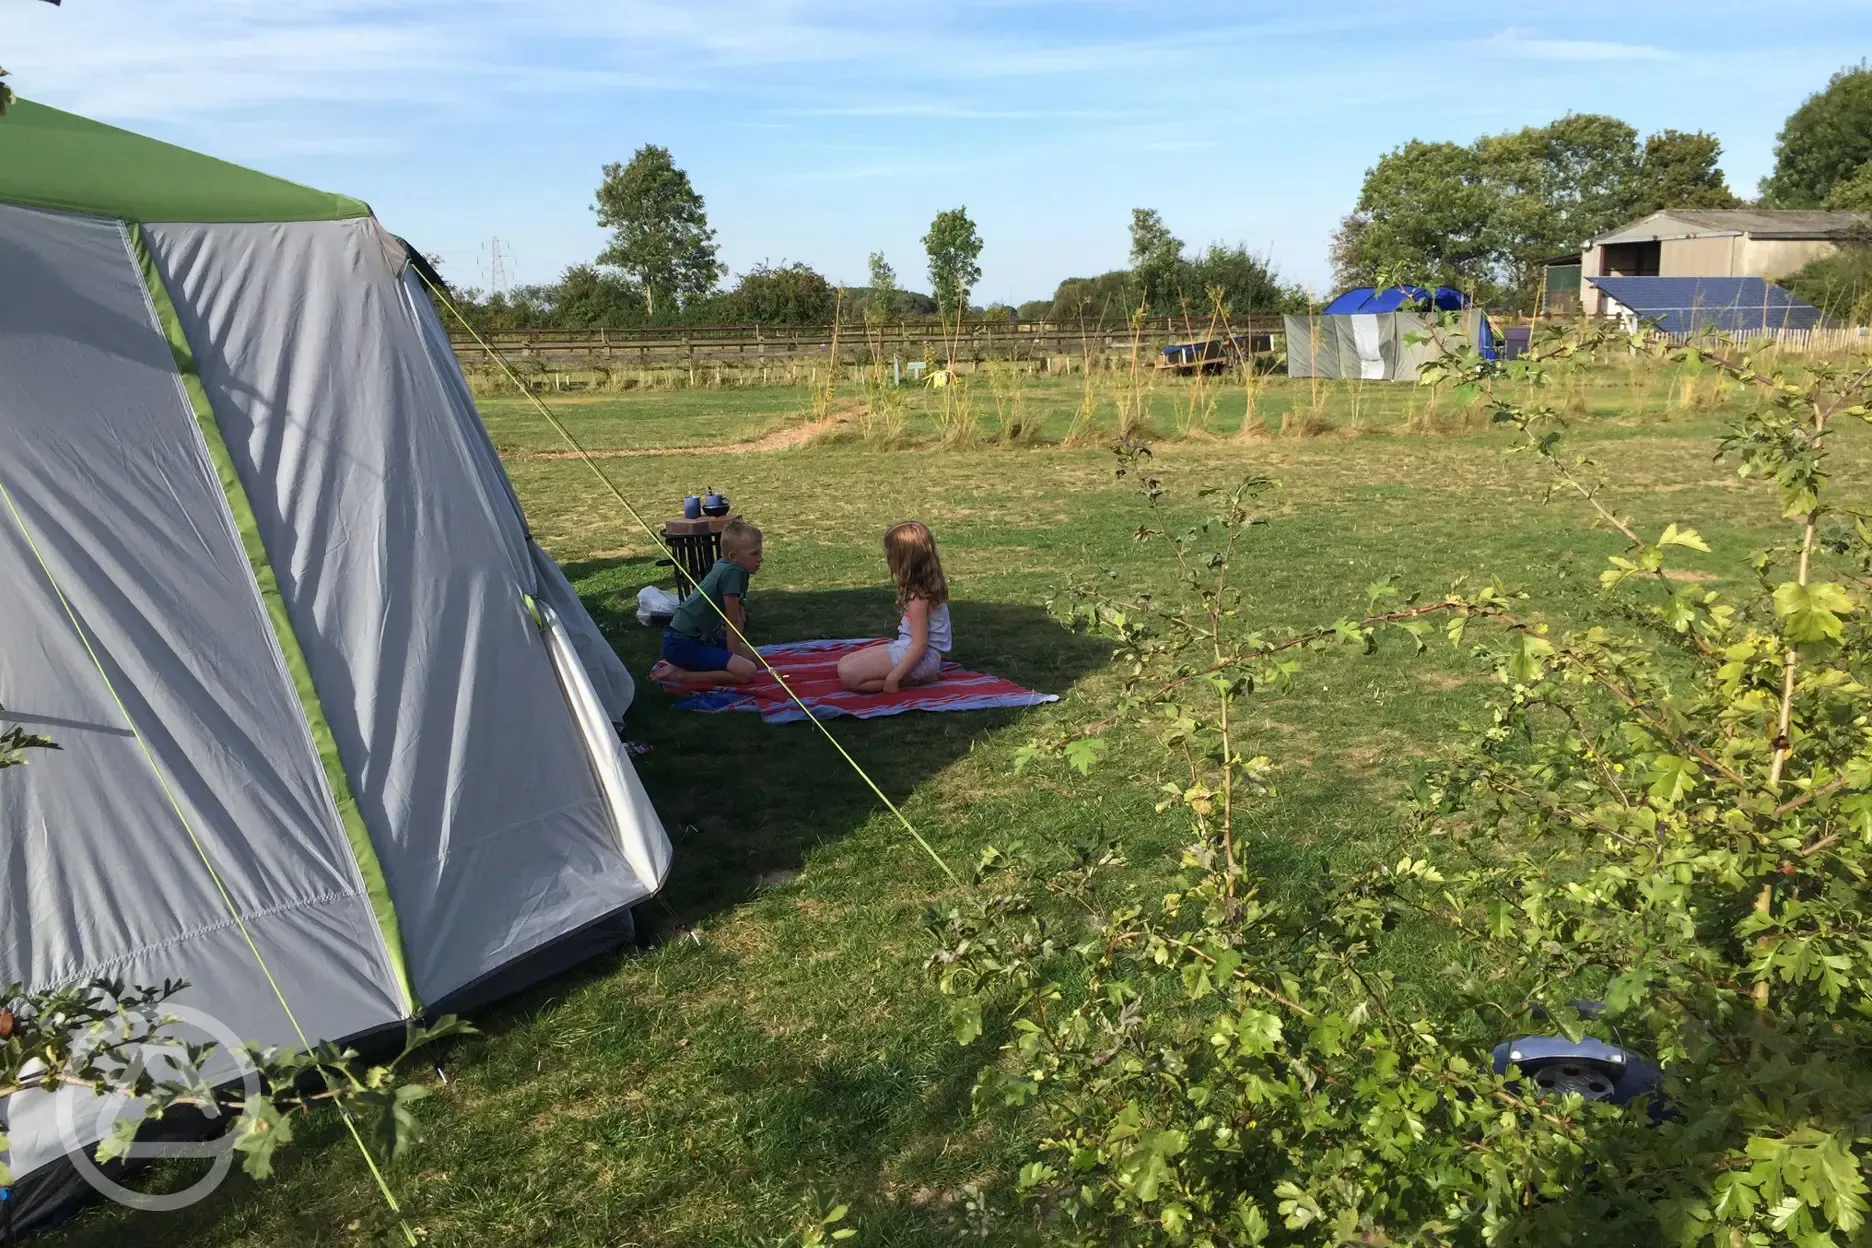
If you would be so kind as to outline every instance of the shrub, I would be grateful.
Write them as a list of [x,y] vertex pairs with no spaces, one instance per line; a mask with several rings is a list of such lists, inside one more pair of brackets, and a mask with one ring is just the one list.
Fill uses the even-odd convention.
[[[1719,450],[1778,495],[1792,540],[1756,556],[1756,581],[1734,597],[1668,577],[1668,563],[1707,548],[1695,530],[1676,523],[1647,537],[1618,516],[1563,448],[1563,419],[1551,405],[1503,395],[1541,396],[1553,364],[1617,347],[1664,354],[1658,343],[1581,328],[1558,332],[1509,365],[1453,357],[1427,371],[1473,391],[1520,448],[1629,541],[1601,576],[1615,623],[1564,631],[1542,623],[1521,594],[1492,584],[1409,598],[1387,581],[1371,585],[1365,614],[1301,632],[1255,629],[1229,576],[1267,481],[1204,492],[1210,515],[1182,532],[1150,518],[1137,540],[1164,547],[1180,571],[1174,593],[1127,592],[1108,577],[1078,586],[1063,607],[1074,626],[1110,637],[1126,683],[1110,717],[1023,750],[1020,766],[1097,767],[1107,731],[1125,720],[1156,732],[1179,773],[1161,798],[1190,825],[1179,888],[1154,901],[1108,882],[1123,846],[1101,842],[985,851],[971,900],[931,912],[932,966],[963,1044],[1001,1015],[1012,1038],[980,1078],[976,1099],[1029,1108],[1040,1140],[1016,1182],[1050,1243],[1841,1244],[1863,1236],[1872,1127],[1872,895],[1872,729],[1864,684],[1872,654],[1865,614],[1872,529],[1827,494],[1827,441],[1840,421],[1867,418],[1865,371],[1765,372],[1724,349],[1678,349],[1680,367],[1717,373],[1758,396]],[[1251,813],[1273,791],[1274,767],[1247,742],[1245,700],[1294,685],[1300,656],[1326,646],[1423,648],[1439,636],[1485,659],[1497,681],[1479,726],[1420,782],[1398,856],[1296,894],[1268,887]],[[1662,1063],[1662,1095],[1623,1105],[1540,1091],[1488,1061],[1493,1042],[1553,1028],[1611,1038]],[[1451,964],[1438,985],[1405,983],[1392,952],[1404,930],[1441,932]],[[1134,446],[1119,460],[1157,518],[1166,489]]]
[[1781,284],[1813,305],[1834,320],[1854,324],[1872,324],[1872,245],[1862,244],[1845,247],[1835,253],[1810,262],[1797,272],[1782,280]]

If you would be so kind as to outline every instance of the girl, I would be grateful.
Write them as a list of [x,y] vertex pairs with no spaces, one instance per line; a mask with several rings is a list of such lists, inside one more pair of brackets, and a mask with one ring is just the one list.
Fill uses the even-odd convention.
[[920,522],[906,521],[889,528],[883,542],[887,563],[898,587],[897,602],[902,616],[896,641],[851,653],[840,660],[838,672],[845,689],[862,693],[896,693],[901,686],[926,683],[935,680],[952,643],[947,584],[930,530]]

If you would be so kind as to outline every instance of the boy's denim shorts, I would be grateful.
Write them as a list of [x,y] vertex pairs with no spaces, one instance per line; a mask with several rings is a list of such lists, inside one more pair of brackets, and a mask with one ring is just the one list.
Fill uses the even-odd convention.
[[727,670],[733,652],[718,644],[696,640],[669,626],[663,633],[662,657],[676,667],[693,672],[710,672]]

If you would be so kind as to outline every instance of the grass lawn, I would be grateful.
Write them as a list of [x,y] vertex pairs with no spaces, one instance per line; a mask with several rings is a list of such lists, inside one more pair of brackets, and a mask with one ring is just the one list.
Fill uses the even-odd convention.
[[[647,950],[600,961],[506,1002],[477,1020],[486,1034],[449,1049],[423,1114],[432,1136],[387,1175],[428,1244],[733,1245],[775,1242],[799,1228],[815,1199],[849,1201],[860,1245],[948,1244],[968,1225],[971,1185],[1004,1212],[1024,1125],[970,1115],[969,1087],[997,1037],[958,1050],[925,972],[921,914],[948,886],[811,727],[673,712],[657,689],[641,689],[631,728],[656,747],[640,768],[675,843],[675,868],[663,897],[639,911]],[[768,532],[767,561],[750,598],[755,640],[884,633],[895,624],[878,538],[889,521],[915,515],[935,528],[953,587],[958,659],[1065,697],[1036,711],[909,716],[830,728],[952,863],[965,869],[987,844],[1101,829],[1121,838],[1145,896],[1173,872],[1182,827],[1153,809],[1166,764],[1148,740],[1120,734],[1108,762],[1086,779],[1050,771],[1011,775],[1013,752],[1047,721],[1097,718],[1114,685],[1103,647],[1051,623],[1044,603],[1074,575],[1104,567],[1137,584],[1165,583],[1171,571],[1130,538],[1142,512],[1100,448],[881,451],[834,443],[731,457],[702,451],[606,459],[605,470],[653,516],[671,514],[685,491],[715,484]],[[1242,570],[1261,623],[1324,622],[1362,607],[1364,585],[1385,574],[1431,591],[1466,573],[1529,587],[1550,617],[1577,623],[1596,613],[1596,571],[1621,542],[1561,500],[1543,508],[1541,468],[1486,431],[1402,434],[1411,387],[1371,388],[1355,436],[1161,443],[1155,460],[1177,507],[1194,516],[1195,488],[1261,470],[1282,480]],[[1296,693],[1260,703],[1254,744],[1280,765],[1281,793],[1256,813],[1250,852],[1277,882],[1391,851],[1409,766],[1449,739],[1486,693],[1479,663],[1434,645],[1425,657],[1326,655],[1310,661]],[[1653,533],[1672,520],[1694,522],[1713,548],[1700,562],[1713,582],[1745,575],[1748,552],[1780,532],[1772,499],[1710,458],[1719,423],[1709,412],[1666,415],[1663,392],[1619,405],[1616,375],[1587,396],[1581,437],[1612,482],[1614,505]],[[210,1201],[178,1214],[144,1216],[93,1206],[46,1245],[348,1245],[385,1230],[383,1206],[342,1128],[324,1119],[305,1129],[270,1184],[231,1178]],[[540,456],[554,441],[510,400],[487,400],[488,419],[541,541],[560,558],[634,672],[646,669],[657,639],[631,616],[637,588],[659,578],[652,549],[578,462]],[[782,390],[631,394],[558,405],[585,440],[612,450],[757,438],[798,415],[804,394]],[[1845,497],[1872,492],[1872,440],[1849,429],[1835,468]],[[1056,434],[1070,418],[1077,382],[1051,382],[1029,396]],[[1433,984],[1441,959],[1431,944],[1403,953],[1405,975]],[[1153,390],[1153,421],[1168,429],[1188,386]],[[1329,397],[1340,435],[1352,429],[1343,389]],[[1280,383],[1282,404],[1311,402],[1301,383]],[[191,1176],[166,1168],[149,1181],[179,1186]],[[925,399],[910,433],[934,429]]]

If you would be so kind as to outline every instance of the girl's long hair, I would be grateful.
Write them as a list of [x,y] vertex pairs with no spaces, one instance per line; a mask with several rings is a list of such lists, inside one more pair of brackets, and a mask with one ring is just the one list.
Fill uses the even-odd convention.
[[883,544],[888,566],[898,586],[897,604],[901,612],[912,599],[923,598],[936,605],[948,602],[949,590],[931,531],[919,521],[905,521],[892,526],[885,535]]

